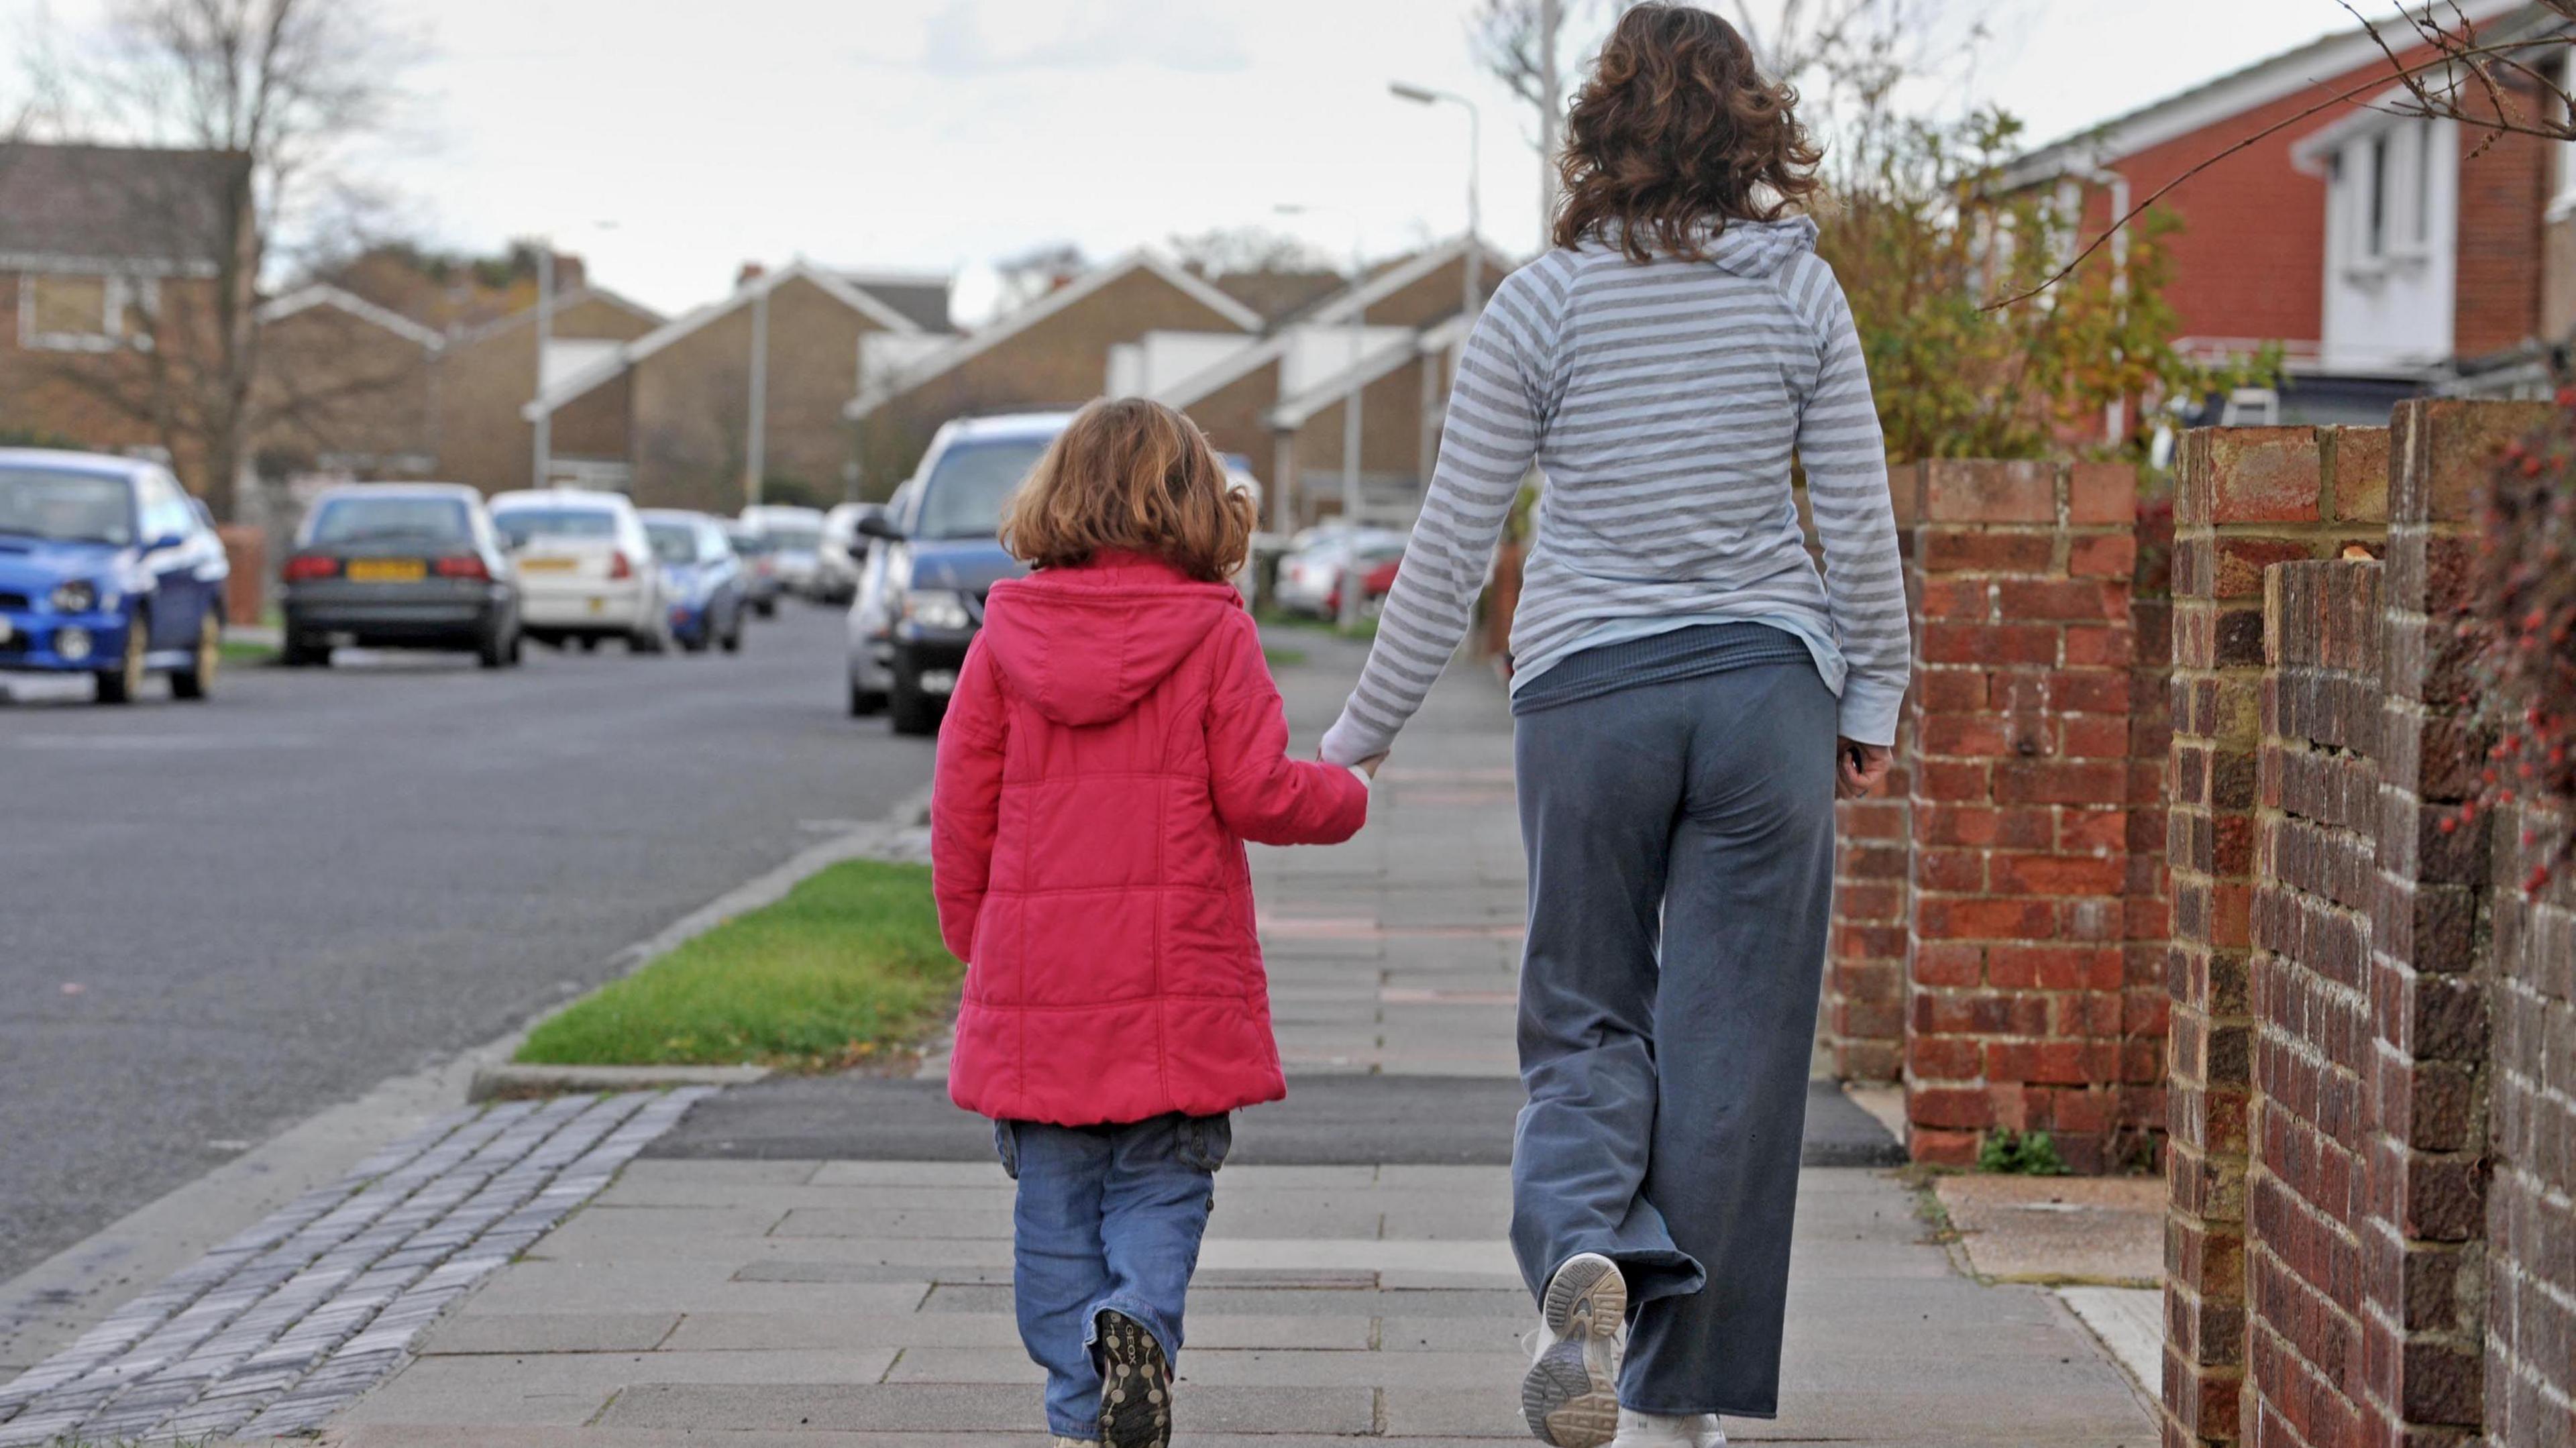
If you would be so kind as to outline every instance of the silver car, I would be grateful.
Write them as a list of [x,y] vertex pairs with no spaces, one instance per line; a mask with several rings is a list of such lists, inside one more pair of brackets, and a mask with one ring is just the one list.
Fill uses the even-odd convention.
[[[890,655],[891,614],[888,599],[888,551],[882,541],[861,536],[867,546],[859,559],[859,575],[847,617],[848,707],[852,717],[865,717],[885,710],[892,686]],[[881,515],[899,528],[908,520],[917,487],[909,480],[898,487]]]

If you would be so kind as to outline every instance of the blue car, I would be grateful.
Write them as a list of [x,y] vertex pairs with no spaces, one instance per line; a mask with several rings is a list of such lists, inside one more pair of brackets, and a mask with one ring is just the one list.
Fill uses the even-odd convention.
[[740,651],[746,611],[750,606],[750,579],[721,522],[710,516],[693,512],[653,509],[640,514],[662,574],[672,637],[688,652],[701,652],[716,643],[728,654]]
[[164,467],[120,457],[34,449],[0,449],[0,669],[90,674],[100,703],[130,703],[151,672],[167,672],[174,697],[193,700],[209,695],[220,658],[228,564],[224,548],[203,510]]

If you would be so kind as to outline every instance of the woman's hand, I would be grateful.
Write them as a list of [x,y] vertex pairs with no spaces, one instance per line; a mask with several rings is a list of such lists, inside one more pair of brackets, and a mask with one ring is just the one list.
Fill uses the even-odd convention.
[[1389,756],[1385,752],[1359,761],[1355,766],[1374,780],[1380,768]]
[[1836,791],[1838,799],[1858,799],[1872,794],[1883,784],[1892,762],[1892,750],[1887,746],[1862,744],[1843,737],[1838,741],[1836,780]]

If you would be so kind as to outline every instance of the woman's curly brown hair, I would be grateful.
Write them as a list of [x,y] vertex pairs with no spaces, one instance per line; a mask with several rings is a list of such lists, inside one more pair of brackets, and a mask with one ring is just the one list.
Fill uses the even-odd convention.
[[1689,5],[1644,2],[1624,13],[1570,110],[1559,168],[1565,185],[1552,240],[1567,248],[1595,236],[1643,263],[1653,251],[1700,259],[1710,237],[1735,220],[1776,221],[1814,193],[1820,152],[1795,114],[1796,91],[1762,76],[1742,35],[1721,17]]

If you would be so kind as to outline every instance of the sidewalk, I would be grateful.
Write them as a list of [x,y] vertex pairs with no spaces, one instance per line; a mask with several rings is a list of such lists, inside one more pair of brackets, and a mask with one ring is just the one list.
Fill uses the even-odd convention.
[[[1492,682],[1463,669],[1442,685],[1381,779],[1375,820],[1343,849],[1259,852],[1278,1031],[1293,1075],[1291,1105],[1246,1113],[1219,1189],[1177,1407],[1187,1443],[1528,1441],[1515,1411],[1528,1309],[1505,1245],[1513,987],[1523,883],[1511,805],[1509,725]],[[932,1083],[804,1082],[738,1089],[712,1101],[432,1333],[419,1360],[335,1419],[326,1438],[350,1448],[719,1442],[761,1446],[1026,1443],[1040,1429],[1035,1372],[1016,1342],[1007,1298],[1009,1189],[973,1121],[939,1116]],[[1805,1176],[1782,1418],[1727,1425],[1736,1442],[2149,1446],[2148,1414],[2090,1335],[2044,1290],[1973,1283],[1924,1234],[1907,1191],[1882,1171],[1812,1166]],[[1274,642],[1309,659],[1280,669],[1301,741],[1327,723],[1358,655],[1341,641],[1284,633]],[[1337,1140],[1368,1152],[1322,1165]]]
[[[689,1442],[760,1448],[1025,1444],[1042,1430],[1035,1371],[1016,1342],[1008,1292],[1010,1185],[992,1159],[988,1126],[946,1105],[934,1060],[927,1079],[781,1078],[647,1109],[655,1136],[595,1197],[490,1155],[492,1212],[587,1204],[507,1242],[479,1239],[433,1281],[413,1226],[337,1211],[258,1262],[320,1304],[307,1319],[217,1327],[254,1298],[219,1287],[166,1324],[135,1308],[126,1348],[100,1330],[99,1369],[53,1390],[61,1421],[176,1421],[287,1432],[327,1418],[322,1441],[350,1448],[655,1448]],[[1256,851],[1276,1019],[1293,1081],[1290,1101],[1242,1114],[1194,1296],[1177,1410],[1183,1444],[1528,1442],[1516,1408],[1530,1308],[1504,1241],[1513,1111],[1512,1003],[1522,901],[1507,716],[1493,681],[1464,668],[1445,681],[1379,781],[1370,829],[1340,850]],[[1911,1194],[1876,1162],[1892,1148],[1883,1129],[1824,1082],[1812,1099],[1781,1418],[1726,1424],[1735,1442],[2150,1448],[2155,1432],[2128,1383],[2058,1297],[2033,1286],[1980,1286],[1925,1236]],[[1301,748],[1327,723],[1360,657],[1355,645],[1290,630],[1273,639]],[[367,1318],[402,1273],[465,1295],[404,1354],[422,1312]],[[529,1119],[510,1151],[570,1158]],[[504,1129],[489,1116],[459,1118],[458,1141]],[[568,1097],[547,1110],[573,1129],[592,1109]],[[34,1426],[0,1419],[0,1442]]]

